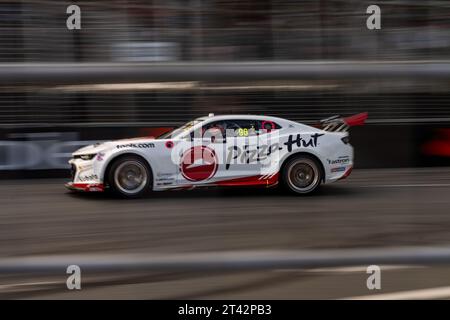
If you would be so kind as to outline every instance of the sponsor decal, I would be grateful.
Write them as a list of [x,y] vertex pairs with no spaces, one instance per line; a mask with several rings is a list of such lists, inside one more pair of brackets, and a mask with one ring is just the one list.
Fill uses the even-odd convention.
[[351,161],[350,160],[348,156],[342,156],[337,159],[327,159],[327,160],[330,165],[341,164],[347,164]]
[[169,149],[173,148],[174,147],[174,143],[171,141],[167,141],[165,144],[165,146]]
[[80,176],[79,175],[78,180],[82,182],[89,181],[98,180],[98,176],[95,174],[90,174],[92,175]]
[[173,175],[172,173],[157,173],[157,177],[169,177]]
[[156,185],[159,186],[166,186],[173,185],[174,183],[174,181],[164,181],[160,182],[157,182]]
[[175,183],[175,179],[174,179],[172,174],[159,174],[157,175],[156,184],[159,185],[171,185]]
[[97,154],[96,159],[98,161],[103,161],[104,159],[105,154],[101,152]]
[[218,166],[218,161],[217,157],[215,153],[211,148],[204,146],[197,146],[189,148],[182,156],[180,167],[181,172],[183,177],[187,180],[197,182],[207,180],[214,176],[217,170]]
[[317,133],[316,134],[312,134],[309,138],[310,139],[302,137],[299,133],[296,136],[294,140],[294,135],[290,135],[287,142],[283,144],[287,146],[287,151],[290,152],[292,151],[294,143],[297,147],[313,147],[313,148],[318,146],[318,141],[319,137],[323,136],[325,134],[321,134]]
[[278,150],[282,150],[282,146],[277,143],[270,145],[260,145],[255,148],[251,149],[248,145],[244,145],[242,148],[238,146],[230,146],[227,151],[226,170],[228,170],[233,161],[235,163],[247,164],[254,163],[258,163],[267,159],[273,152]]
[[155,147],[154,143],[129,143],[127,144],[121,145],[117,145],[118,150],[119,149],[126,148],[155,148]]
[[339,167],[331,168],[331,172],[335,173],[336,172],[341,172],[345,171],[346,167],[345,166],[343,167]]
[[91,192],[102,192],[103,190],[103,188],[102,187],[94,186],[90,186],[89,188],[88,186],[88,191]]
[[318,146],[318,138],[325,134],[316,134],[313,134],[308,137],[303,137],[298,133],[294,139],[294,135],[290,135],[284,144],[277,143],[269,144],[262,144],[256,147],[251,148],[247,145],[240,147],[236,145],[229,147],[227,151],[226,164],[225,168],[228,170],[232,163],[246,164],[255,163],[259,163],[269,159],[267,158],[273,153],[282,150],[286,145],[288,153],[292,151],[295,144],[298,147],[311,147],[313,148]]
[[93,168],[92,164],[88,164],[86,165],[77,165],[78,170],[82,171],[91,170]]

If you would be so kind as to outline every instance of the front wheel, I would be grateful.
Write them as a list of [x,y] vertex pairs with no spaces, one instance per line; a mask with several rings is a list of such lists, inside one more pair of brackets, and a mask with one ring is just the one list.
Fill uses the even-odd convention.
[[126,156],[118,159],[113,163],[109,171],[108,176],[109,183],[112,190],[117,195],[127,198],[136,198],[141,197],[149,191],[152,180],[151,172],[146,162],[142,158],[135,156]]
[[319,187],[322,180],[322,171],[319,163],[314,158],[304,155],[302,155],[289,160],[284,167],[282,173],[283,182],[286,188],[290,191],[297,194],[308,194],[314,192]]

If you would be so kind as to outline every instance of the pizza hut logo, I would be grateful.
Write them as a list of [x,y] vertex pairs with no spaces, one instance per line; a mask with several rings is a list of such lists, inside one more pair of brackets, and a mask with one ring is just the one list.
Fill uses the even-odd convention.
[[180,168],[182,174],[185,179],[191,181],[197,182],[205,180],[212,178],[215,174],[217,170],[218,166],[218,160],[215,151],[205,146],[196,146],[187,150],[182,156]]
[[167,141],[165,144],[165,146],[169,149],[173,148],[174,147],[174,143],[171,141]]

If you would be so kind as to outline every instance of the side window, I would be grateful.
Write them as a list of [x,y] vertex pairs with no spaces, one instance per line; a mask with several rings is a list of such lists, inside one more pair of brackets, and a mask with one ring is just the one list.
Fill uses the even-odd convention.
[[259,123],[258,127],[260,131],[261,134],[271,132],[280,129],[281,127],[280,125],[270,120],[261,120],[263,121],[259,121]]
[[226,128],[226,124],[222,121],[217,121],[206,124],[202,129],[203,131],[202,135],[205,140],[205,138],[207,139],[212,138],[213,142],[215,140],[219,142],[219,141],[224,139],[226,134],[225,132]]
[[241,120],[237,119],[239,120],[229,120],[225,121],[226,125],[226,133],[227,137],[245,137],[257,135],[258,125],[258,121],[252,120]]
[[195,132],[190,132],[191,139],[212,139],[213,142],[219,142],[227,138],[238,137],[247,137],[272,132],[281,128],[280,125],[270,120],[259,120],[238,119],[234,120],[225,120],[211,122],[204,125]]
[[192,132],[191,133],[191,139],[212,139],[213,143],[215,141],[219,142],[225,138],[225,125],[224,121],[216,121],[214,122],[208,123],[197,130]]

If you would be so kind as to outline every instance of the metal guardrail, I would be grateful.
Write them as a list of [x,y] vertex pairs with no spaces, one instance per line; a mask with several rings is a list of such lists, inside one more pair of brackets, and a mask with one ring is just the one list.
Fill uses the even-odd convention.
[[[297,121],[311,123],[334,114],[347,115],[367,111],[371,114],[367,123],[378,124],[423,124],[448,123],[450,118],[450,98],[446,85],[450,77],[450,60],[434,61],[340,61],[232,62],[125,63],[42,63],[0,64],[0,122],[3,128],[69,126],[73,127],[100,126],[157,126],[162,123],[172,126],[209,113],[237,113],[275,115]],[[395,86],[394,92],[382,91]],[[295,83],[297,90],[291,90]],[[359,88],[357,84],[367,84]]]
[[53,83],[57,84],[84,83],[119,83],[153,81],[218,81],[273,80],[286,80],[349,79],[387,79],[450,80],[450,61],[394,61],[390,62],[368,61],[345,61],[271,62],[249,62],[161,63],[156,64],[140,63],[127,64],[117,63],[47,63],[15,64],[0,64],[0,84],[25,83]]
[[191,253],[170,255],[136,254],[106,255],[75,255],[32,257],[16,257],[4,258],[0,260],[0,274],[15,273],[42,273],[46,274],[59,273],[70,265],[77,265],[85,272],[98,272],[163,271],[220,272],[254,270],[287,269],[306,269],[349,266],[366,265],[435,265],[450,264],[450,247],[406,247],[400,248],[348,249],[301,251],[259,251],[217,252]]

